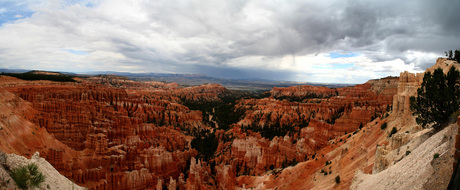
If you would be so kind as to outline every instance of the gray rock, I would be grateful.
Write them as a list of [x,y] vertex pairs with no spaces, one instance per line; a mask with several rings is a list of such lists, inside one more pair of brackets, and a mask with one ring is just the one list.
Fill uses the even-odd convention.
[[3,152],[0,151],[0,165],[5,166],[6,165],[7,155]]

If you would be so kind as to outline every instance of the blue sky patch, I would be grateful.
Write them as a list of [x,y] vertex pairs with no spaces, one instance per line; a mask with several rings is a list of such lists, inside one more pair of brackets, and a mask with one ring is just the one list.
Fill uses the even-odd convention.
[[19,19],[24,19],[22,18],[30,17],[34,12],[26,8],[26,4],[24,3],[20,3],[12,1],[3,1],[5,2],[0,2],[0,26],[4,24],[4,23],[8,23],[13,22]]
[[329,57],[333,59],[340,58],[346,58],[359,56],[359,54],[357,53],[350,53],[352,52],[346,53],[340,53],[334,52],[332,53],[328,53],[330,54],[326,57]]
[[76,55],[88,55],[89,53],[85,51],[81,51],[72,49],[63,49],[63,50]]
[[344,63],[342,64],[334,64],[332,65],[333,69],[346,69],[354,66],[354,63]]
[[0,10],[0,25],[4,25],[2,24],[7,23],[13,22],[19,19],[24,19],[22,18],[30,17],[33,13],[34,12],[20,11],[12,11],[8,10],[3,12]]
[[359,69],[359,67],[356,67],[354,64],[356,63],[338,63],[336,64],[325,64],[317,65],[313,66],[313,68],[318,69],[329,69],[333,70],[346,69],[352,68]]

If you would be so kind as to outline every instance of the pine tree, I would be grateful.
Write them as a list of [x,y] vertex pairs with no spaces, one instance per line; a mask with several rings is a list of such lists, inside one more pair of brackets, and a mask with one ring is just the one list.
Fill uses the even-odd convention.
[[432,123],[434,128],[439,128],[448,120],[452,113],[458,110],[459,106],[459,85],[460,73],[452,66],[447,75],[444,74],[441,68],[436,69],[432,75],[430,72],[425,73],[421,87],[417,91],[417,97],[410,97],[411,104],[411,108],[416,116],[417,116],[416,121],[424,127]]

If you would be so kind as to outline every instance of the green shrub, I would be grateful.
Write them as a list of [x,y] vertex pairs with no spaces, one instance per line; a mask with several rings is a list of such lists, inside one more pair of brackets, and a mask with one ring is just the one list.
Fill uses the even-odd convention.
[[35,188],[39,187],[40,184],[45,181],[45,177],[39,170],[38,172],[38,167],[36,164],[32,163],[15,169],[10,172],[10,174],[12,178],[16,183],[19,188],[24,189]]
[[439,158],[440,155],[437,153],[436,152],[433,156],[433,159]]
[[396,127],[393,127],[390,133],[389,137],[390,137],[394,134],[398,132],[397,131]]
[[340,175],[336,176],[335,181],[337,184],[340,183],[340,176],[338,176]]
[[406,156],[410,154],[412,152],[410,151],[406,151],[405,155],[406,153]]
[[203,130],[192,140],[191,144],[192,148],[198,151],[198,157],[203,159],[207,161],[212,157],[213,157],[215,152],[216,152],[218,145],[218,140],[214,132],[212,132],[212,133],[207,130]]
[[387,122],[383,123],[380,127],[381,127],[381,130],[383,130],[387,128]]
[[34,188],[35,187],[39,187],[40,184],[45,181],[45,176],[39,171],[38,170],[38,166],[35,164],[31,164],[27,165],[27,166],[30,176],[30,187]]
[[30,177],[28,171],[26,167],[25,166],[23,167],[17,168],[11,171],[10,176],[11,174],[12,179],[16,182],[17,186],[21,189],[28,189],[29,185],[28,186],[28,181]]

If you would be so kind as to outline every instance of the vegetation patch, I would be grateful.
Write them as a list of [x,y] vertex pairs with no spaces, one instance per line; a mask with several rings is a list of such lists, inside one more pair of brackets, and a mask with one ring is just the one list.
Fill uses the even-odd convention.
[[411,152],[412,151],[406,151],[405,155],[408,156]]
[[11,170],[10,175],[12,178],[16,183],[18,187],[22,189],[37,188],[39,187],[41,183],[45,181],[45,176],[39,171],[38,170],[38,166],[34,163]]
[[243,130],[249,130],[254,132],[258,132],[262,135],[261,136],[270,140],[277,136],[281,136],[282,137],[286,135],[286,134],[290,134],[291,137],[294,132],[299,132],[301,131],[296,131],[294,126],[290,125],[282,125],[278,122],[275,123],[267,126],[261,127],[257,125],[253,125],[245,126],[242,127]]
[[[241,128],[246,131],[249,130],[253,132],[260,132],[261,136],[270,140],[277,136],[283,137],[288,134],[291,136],[296,133],[300,133],[300,129],[309,125],[309,117],[301,117],[299,122],[295,123],[281,124],[280,121],[282,116],[278,116],[278,117],[272,120],[271,112],[265,115],[261,114],[257,114],[253,119],[253,122],[248,125],[243,125]],[[264,121],[262,120],[268,121],[272,121],[268,124],[263,126],[259,125],[260,121]]]
[[337,89],[335,94],[319,94],[312,92],[308,93],[303,96],[274,96],[275,99],[280,100],[287,100],[291,102],[302,102],[309,99],[325,99],[333,97],[338,95],[338,92]]
[[336,120],[344,115],[345,107],[341,107],[330,117],[332,118],[326,119],[326,122],[332,125],[334,125]]
[[382,131],[383,130],[387,128],[387,122],[383,123],[380,127]]
[[198,152],[198,157],[203,159],[207,161],[208,160],[213,157],[215,152],[216,152],[218,145],[218,140],[216,137],[215,133],[211,133],[208,131],[203,130],[192,140],[191,144],[192,148],[196,149]]
[[440,129],[443,124],[447,123],[451,115],[459,109],[460,91],[460,72],[455,69],[455,67],[451,67],[446,76],[441,68],[436,69],[433,73],[429,72],[425,73],[421,87],[417,91],[417,97],[410,97],[411,107],[417,117],[416,119],[417,123],[425,127],[432,123],[433,128]]
[[203,113],[202,122],[210,126],[214,126],[214,123],[209,120],[212,114],[213,119],[219,127],[219,129],[228,130],[232,124],[237,123],[241,118],[244,114],[245,110],[241,109],[235,109],[235,105],[236,101],[240,96],[233,97],[220,97],[221,101],[216,102],[198,101],[188,101],[184,98],[181,98],[182,104],[193,110],[198,110]]
[[454,60],[460,63],[460,50],[456,49],[458,50],[451,51],[453,50],[449,50],[448,52],[445,52],[445,54],[449,60]]
[[392,135],[397,133],[398,132],[396,128],[397,127],[393,127],[389,135],[390,138]]

